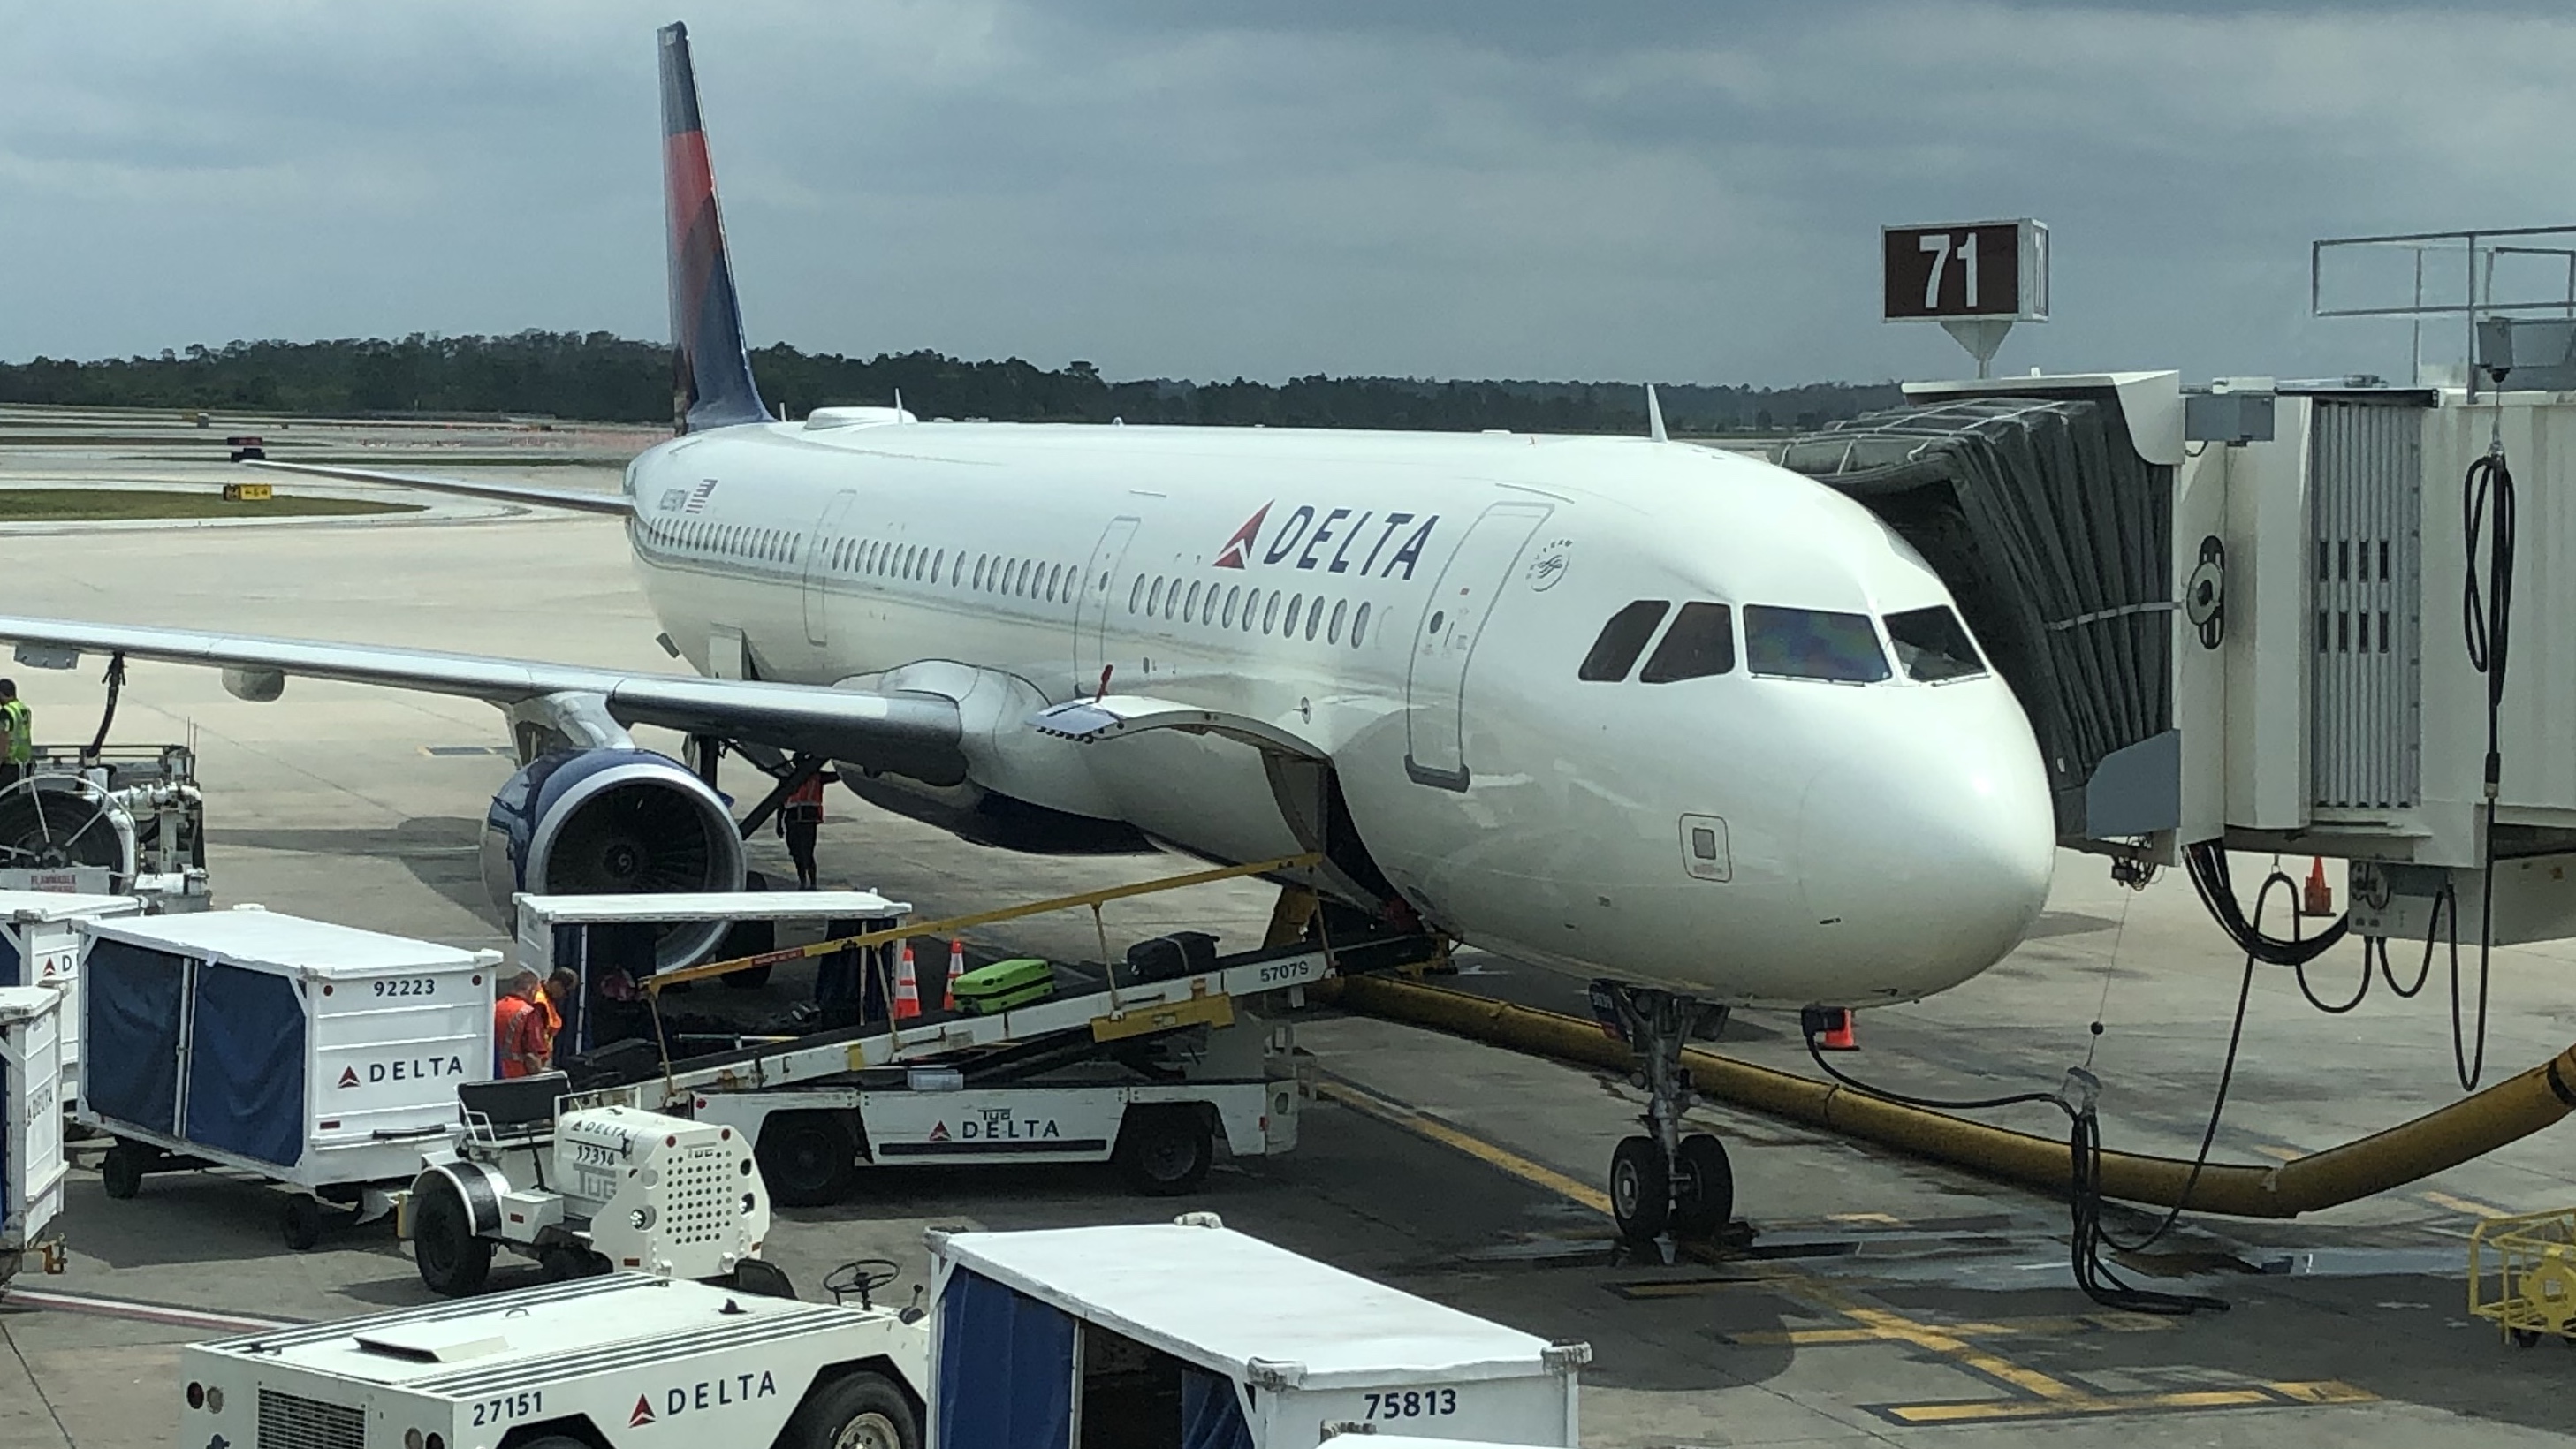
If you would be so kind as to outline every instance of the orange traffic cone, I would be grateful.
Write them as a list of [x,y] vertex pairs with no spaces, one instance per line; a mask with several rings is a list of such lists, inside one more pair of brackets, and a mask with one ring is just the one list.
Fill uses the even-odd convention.
[[965,974],[967,969],[961,938],[951,938],[947,983],[943,1001],[943,1009],[953,1013],[957,1008],[954,989],[957,980]]
[[895,983],[893,1010],[893,1018],[898,1022],[918,1018],[922,1011],[919,997],[913,949],[908,942],[901,949]]
[[1853,1012],[1847,1008],[1829,1008],[1826,1013],[1828,1020],[1825,1028],[1820,1034],[1818,1044],[1822,1051],[1859,1051],[1853,1028]]
[[2312,871],[2305,884],[2301,913],[2310,917],[2329,917],[2335,914],[2332,889],[2327,878],[2322,856],[2313,857]]

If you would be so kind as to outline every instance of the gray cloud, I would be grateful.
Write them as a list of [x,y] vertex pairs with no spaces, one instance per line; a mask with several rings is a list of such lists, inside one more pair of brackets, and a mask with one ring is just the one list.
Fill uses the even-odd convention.
[[[2555,7],[1894,3],[1829,5],[1361,3],[752,0],[692,22],[713,145],[752,331],[813,348],[1092,358],[1113,375],[1279,376],[1308,371],[1780,381],[1954,372],[1959,356],[1938,330],[1875,321],[1875,234],[1883,222],[2038,214],[2056,229],[2056,321],[2015,334],[2002,364],[2295,373],[2404,367],[2403,329],[2306,318],[2306,241],[2320,234],[2559,220],[2554,140],[2576,127],[2576,27]],[[0,314],[0,356],[94,355],[233,338],[595,327],[657,337],[663,325],[650,10],[604,0],[382,8],[243,0],[235,5],[67,7],[20,15],[0,62],[0,241],[16,285]]]

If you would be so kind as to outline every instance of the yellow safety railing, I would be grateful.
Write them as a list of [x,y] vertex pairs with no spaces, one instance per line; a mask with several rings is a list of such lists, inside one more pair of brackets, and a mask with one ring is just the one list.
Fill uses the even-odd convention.
[[659,973],[641,983],[655,997],[669,986],[723,976],[739,971],[920,937],[937,937],[972,928],[1056,911],[1088,907],[1097,915],[1100,906],[1109,902],[1193,886],[1314,866],[1322,861],[1320,852],[1307,852],[1243,865],[1210,869],[1098,889],[1004,908],[920,922]]

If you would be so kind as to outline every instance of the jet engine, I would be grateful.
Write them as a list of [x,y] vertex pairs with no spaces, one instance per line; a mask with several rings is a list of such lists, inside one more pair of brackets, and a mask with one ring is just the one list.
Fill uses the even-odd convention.
[[[595,749],[548,754],[520,769],[495,795],[487,815],[480,858],[485,886],[507,919],[515,893],[622,894],[736,891],[745,883],[745,860],[739,830],[725,801],[695,774],[667,756],[640,750]],[[672,922],[657,940],[657,965],[664,970],[701,960],[727,932],[728,922]]]

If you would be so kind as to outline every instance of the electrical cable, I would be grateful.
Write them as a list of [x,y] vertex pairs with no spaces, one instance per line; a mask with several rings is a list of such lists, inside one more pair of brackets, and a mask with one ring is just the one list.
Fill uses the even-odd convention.
[[2186,871],[2207,910],[2237,947],[2264,964],[2293,967],[2315,959],[2341,941],[2350,931],[2350,915],[2339,918],[2317,937],[2286,940],[2266,936],[2246,918],[2235,897],[2226,851],[2217,840],[2185,846]]
[[[2501,707],[2508,670],[2513,577],[2516,565],[2518,512],[2515,485],[2501,442],[2501,401],[2488,453],[2471,464],[2461,484],[2464,547],[2463,626],[2465,648],[2472,668],[2486,677],[2486,749],[2483,764],[2484,795],[2477,1001],[2474,1052],[2462,1036],[2463,991],[2456,948],[2451,961],[2451,1031],[2456,1075],[2463,1091],[2474,1090],[2482,1077],[2487,1040],[2493,940],[2494,840],[2501,771]],[[2479,555],[2483,541],[2487,557],[2483,595],[2480,585]]]
[[[2122,1241],[2103,1223],[2102,1142],[2097,1107],[2099,1081],[2085,1068],[2070,1069],[2067,1088],[2057,1092],[2027,1092],[1974,1100],[1943,1100],[1902,1093],[1868,1084],[1838,1069],[1826,1058],[1813,1030],[1804,1034],[1810,1057],[1826,1077],[1859,1093],[1902,1105],[1936,1111],[1975,1111],[2042,1102],[2056,1107],[2069,1118],[2070,1264],[2078,1286],[2093,1301],[2111,1309],[2163,1316],[2184,1316],[2203,1311],[2226,1311],[2229,1305],[2222,1299],[2141,1289],[2123,1279],[2102,1260],[2103,1248],[2132,1253],[2145,1251],[2175,1227],[2206,1167],[2232,1084],[2248,1010],[2257,954],[2248,950],[2219,1083],[2190,1174],[2168,1213],[2148,1234],[2133,1242]],[[2275,884],[2296,891],[2297,883],[2276,870],[2258,889],[2254,915],[2257,922]],[[2091,1033],[2098,1039],[2102,1028],[2096,1020]]]
[[[2360,979],[2353,997],[2339,1005],[2327,1002],[2312,987],[2306,974],[2307,961],[2294,962],[2292,967],[2298,988],[2310,1005],[2321,1012],[2333,1015],[2347,1014],[2361,1006],[2371,989],[2373,972],[2369,938],[2365,936]],[[2293,891],[2292,931],[2294,940],[2298,938],[2300,917],[2296,900],[2297,883],[2278,869],[2277,865],[2266,878],[2258,894],[2256,917],[2260,917],[2261,898],[2276,882],[2288,885]]]
[[2428,981],[2438,934],[2446,920],[2450,927],[2450,944],[2452,955],[2456,958],[2458,946],[2456,904],[2452,887],[2446,882],[2435,896],[2417,979],[2413,985],[2402,987],[2396,981],[2386,938],[2364,938],[2365,958],[2375,956],[2382,977],[2389,990],[2402,999],[2410,999],[2420,994]]

